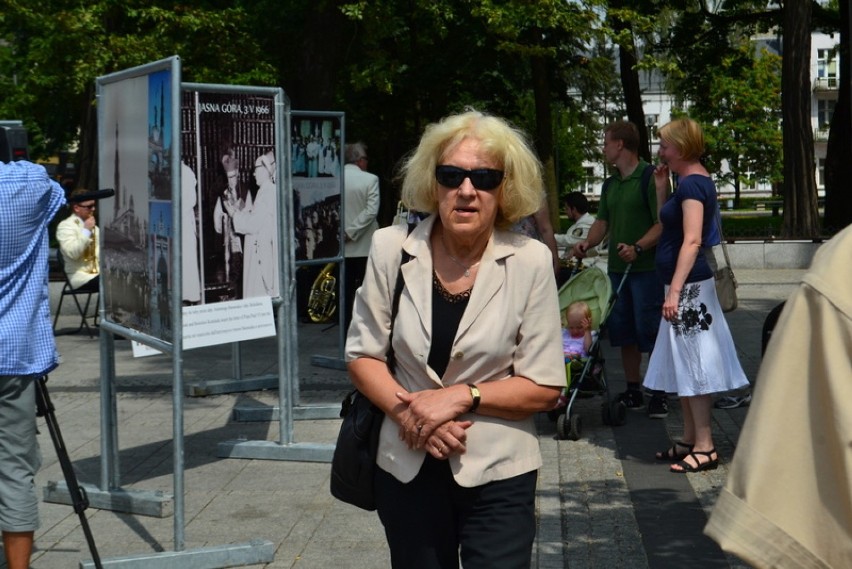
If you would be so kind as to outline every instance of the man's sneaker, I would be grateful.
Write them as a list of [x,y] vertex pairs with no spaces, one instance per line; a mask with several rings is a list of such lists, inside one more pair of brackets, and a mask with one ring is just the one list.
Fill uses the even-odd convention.
[[655,395],[650,398],[648,406],[648,415],[650,418],[663,419],[667,417],[669,409],[668,408],[668,402],[666,396],[662,395]]
[[644,397],[640,389],[629,389],[617,396],[617,400],[623,403],[629,409],[640,409],[644,407]]
[[714,403],[714,406],[719,409],[732,409],[744,406],[749,406],[752,397],[750,393],[743,395],[726,396],[719,399]]

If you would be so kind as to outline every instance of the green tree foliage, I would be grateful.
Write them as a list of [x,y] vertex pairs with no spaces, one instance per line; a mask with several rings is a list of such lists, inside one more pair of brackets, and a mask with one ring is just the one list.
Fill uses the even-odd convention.
[[362,56],[347,63],[351,90],[341,100],[349,116],[369,118],[370,124],[355,124],[357,131],[367,130],[387,149],[384,153],[390,167],[416,142],[425,124],[451,112],[471,106],[506,117],[530,133],[544,165],[551,212],[555,212],[557,195],[554,155],[554,109],[559,101],[568,102],[568,79],[577,68],[583,66],[598,15],[584,5],[553,0],[534,2],[500,2],[489,0],[448,1],[399,3],[391,0],[345,4],[342,9],[359,27],[357,52]]
[[30,134],[33,155],[38,158],[53,154],[76,143],[80,149],[81,185],[95,187],[96,126],[95,109],[95,77],[178,54],[181,58],[184,81],[271,85],[275,80],[274,70],[266,61],[247,25],[246,10],[225,2],[198,2],[176,6],[171,2],[145,0],[81,2],[70,0],[3,0],[0,23],[0,117],[22,119]]
[[[781,58],[763,49],[757,58],[747,39],[738,48],[724,55],[718,64],[704,66],[701,76],[685,77],[675,83],[679,92],[691,102],[688,109],[689,115],[704,126],[709,150],[709,168],[725,182],[735,187],[735,202],[738,207],[742,182],[749,184],[756,182],[774,183],[780,180],[782,164],[781,157],[782,138],[780,121],[781,91],[780,72]],[[727,162],[729,172],[722,174],[722,160]]]

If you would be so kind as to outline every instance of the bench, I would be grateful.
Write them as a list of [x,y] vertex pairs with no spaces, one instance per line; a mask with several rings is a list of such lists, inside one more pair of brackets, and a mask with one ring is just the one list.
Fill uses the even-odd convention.
[[783,200],[768,200],[762,201],[755,202],[755,210],[760,211],[765,211],[767,207],[771,207],[773,216],[778,216],[783,205]]

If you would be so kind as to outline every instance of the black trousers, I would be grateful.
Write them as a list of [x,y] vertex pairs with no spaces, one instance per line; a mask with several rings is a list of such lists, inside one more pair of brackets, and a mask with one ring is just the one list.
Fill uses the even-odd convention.
[[346,267],[345,290],[346,299],[343,306],[344,314],[344,331],[348,330],[352,317],[352,312],[356,291],[361,285],[365,276],[367,261],[367,257],[348,257],[345,259]]
[[529,568],[536,527],[534,502],[537,477],[536,471],[472,488],[461,487],[454,481],[448,461],[440,461],[428,455],[419,473],[410,483],[404,484],[379,468],[376,477],[377,510],[384,527],[391,554],[392,567],[396,569],[458,569],[460,558],[464,569],[514,569]]

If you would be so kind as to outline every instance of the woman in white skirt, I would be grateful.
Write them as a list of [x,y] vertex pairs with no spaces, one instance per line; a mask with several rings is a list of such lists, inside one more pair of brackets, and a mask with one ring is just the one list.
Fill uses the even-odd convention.
[[[643,385],[650,389],[679,393],[684,423],[682,439],[674,442],[670,448],[656,454],[656,459],[671,464],[670,470],[675,473],[697,472],[718,467],[718,455],[714,447],[711,429],[712,394],[739,388],[749,383],[738,360],[731,335],[716,295],[713,273],[704,254],[704,248],[718,241],[716,192],[714,183],[699,159],[705,150],[702,128],[692,119],[681,118],[664,125],[659,131],[660,140],[659,155],[661,163],[654,173],[660,207],[659,217],[663,230],[656,252],[656,267],[661,280],[666,286],[660,326]],[[675,191],[666,201],[669,173],[678,174],[678,183]]]

